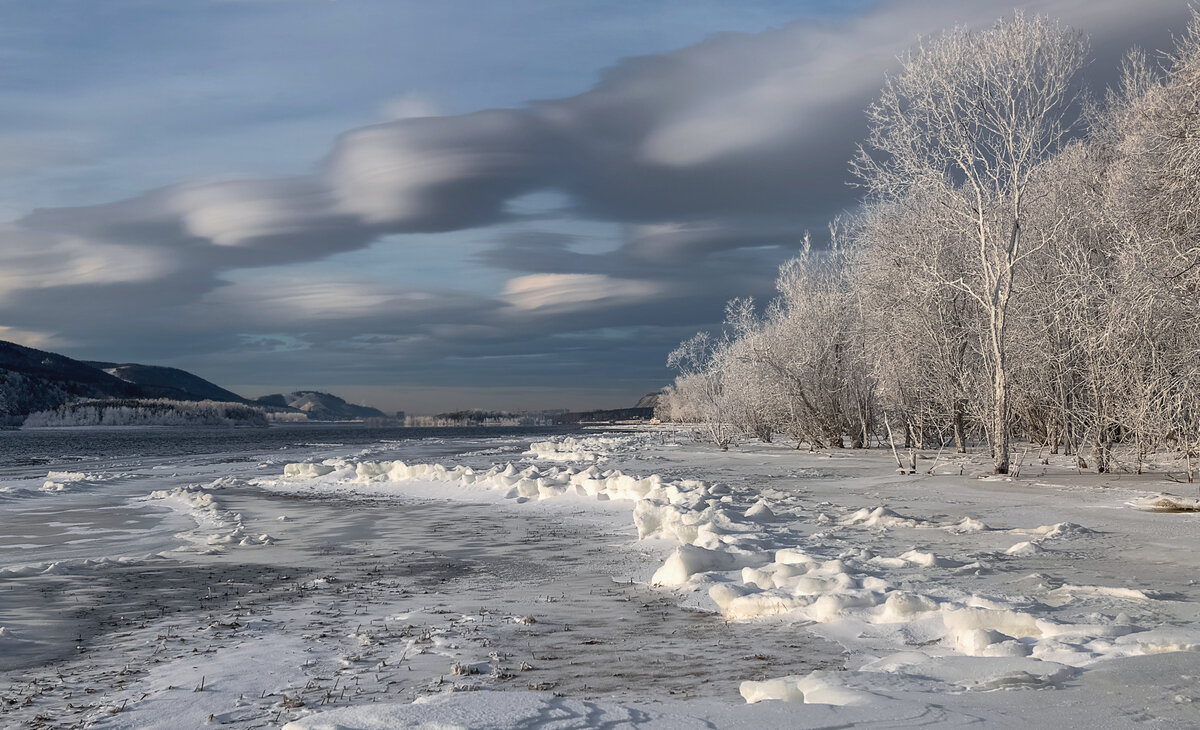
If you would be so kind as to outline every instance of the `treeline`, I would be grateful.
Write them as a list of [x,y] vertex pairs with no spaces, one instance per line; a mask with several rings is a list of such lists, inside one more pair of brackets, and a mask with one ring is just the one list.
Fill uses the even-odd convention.
[[601,409],[579,412],[568,412],[558,415],[554,420],[555,424],[608,423],[627,421],[650,421],[654,416],[654,407],[633,407],[617,409]]
[[536,412],[515,412],[472,410],[463,410],[429,416],[409,415],[404,418],[404,425],[411,427],[528,427],[553,425],[558,411]]
[[[52,408],[72,400],[110,396],[136,395],[136,386],[109,378],[107,374],[97,373],[96,380],[90,380],[86,370],[67,370],[67,377],[59,377],[56,372],[23,372],[9,368],[10,363],[0,362],[0,428],[19,428],[31,413]],[[11,344],[0,342],[0,357],[8,354],[19,347]]]
[[767,440],[779,433],[817,447],[865,447],[891,439],[914,448],[988,443],[997,473],[1009,472],[1011,439],[1023,438],[1054,453],[1077,454],[1100,472],[1112,469],[1117,444],[1139,471],[1149,454],[1168,450],[1186,458],[1189,477],[1200,440],[1200,20],[1195,16],[1171,53],[1151,58],[1136,50],[1127,56],[1118,85],[1099,99],[1082,93],[1078,73],[1087,61],[1085,38],[1051,20],[1017,14],[984,31],[954,30],[914,49],[868,111],[869,133],[851,167],[866,196],[858,214],[832,224],[828,251],[808,247],[780,269],[777,297],[762,309],[746,299],[730,302],[723,335],[700,334],[682,344],[667,360],[680,374],[659,403],[659,418],[696,423],[721,448],[748,434]]
[[25,428],[80,426],[266,426],[268,422],[266,414],[260,409],[240,404],[214,401],[178,401],[163,399],[106,399],[78,401],[31,414],[24,420]]

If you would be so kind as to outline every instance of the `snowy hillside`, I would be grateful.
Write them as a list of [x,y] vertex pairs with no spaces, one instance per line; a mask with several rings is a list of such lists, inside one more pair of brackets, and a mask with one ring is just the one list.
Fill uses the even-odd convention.
[[304,413],[310,420],[328,421],[358,420],[368,418],[385,418],[386,414],[375,408],[347,403],[344,399],[328,393],[304,390],[285,394],[274,394],[260,397],[254,403],[274,408],[289,409]]
[[87,364],[125,381],[139,386],[142,392],[149,397],[171,398],[177,400],[206,400],[236,403],[247,402],[245,398],[186,371],[176,368],[129,363],[87,362]]

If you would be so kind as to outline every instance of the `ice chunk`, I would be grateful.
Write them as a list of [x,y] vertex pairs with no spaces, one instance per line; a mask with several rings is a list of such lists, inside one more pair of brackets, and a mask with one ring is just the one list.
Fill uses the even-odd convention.
[[309,479],[327,475],[334,471],[333,465],[314,463],[291,463],[284,466],[284,475],[286,478],[303,479]]
[[777,518],[775,512],[771,510],[769,506],[765,500],[760,499],[745,512],[744,516],[749,519],[760,522],[768,522],[773,521]]
[[882,606],[876,615],[876,621],[883,623],[909,622],[918,615],[937,610],[939,605],[936,601],[924,596],[903,591],[894,591],[888,595]]
[[658,585],[675,586],[685,583],[694,575],[708,572],[733,570],[744,566],[747,561],[754,562],[754,556],[736,554],[722,550],[713,550],[693,545],[683,545],[676,549],[660,568],[654,574],[650,582]]
[[847,688],[839,681],[833,673],[822,671],[815,671],[805,677],[789,676],[761,681],[745,681],[740,686],[740,693],[749,704],[770,700],[798,703],[843,706],[860,705],[869,703],[873,696],[868,692]]
[[1035,543],[1028,541],[1025,541],[1014,544],[1003,552],[1007,555],[1023,557],[1045,552],[1045,550]]
[[881,506],[873,508],[862,508],[843,521],[842,525],[860,525],[868,527],[890,528],[899,527],[917,527],[920,523],[913,519],[904,517],[891,510]]
[[969,534],[991,530],[988,526],[980,521],[969,517],[965,517],[959,522],[943,528],[947,531],[956,534]]

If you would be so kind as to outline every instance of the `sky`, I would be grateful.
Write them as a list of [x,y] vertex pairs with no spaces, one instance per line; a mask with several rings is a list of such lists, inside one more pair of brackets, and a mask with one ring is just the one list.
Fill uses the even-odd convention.
[[[1015,7],[990,0],[738,0],[505,0],[0,0],[0,338],[80,358],[183,367],[245,396],[315,388],[385,409],[424,414],[462,408],[515,409],[624,407],[671,381],[665,356],[682,338],[720,323],[725,302],[738,295],[769,299],[777,267],[837,215],[852,212],[858,199],[846,166],[865,130],[864,111],[906,47],[953,25],[986,26]],[[1059,18],[1089,35],[1093,59],[1085,80],[1096,90],[1111,82],[1127,48],[1165,49],[1189,18],[1185,1],[1043,0],[1014,6]]]

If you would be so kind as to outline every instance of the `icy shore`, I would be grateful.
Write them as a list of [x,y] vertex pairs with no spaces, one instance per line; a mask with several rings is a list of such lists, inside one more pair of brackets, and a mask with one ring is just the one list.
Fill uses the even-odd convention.
[[[1196,721],[1200,670],[1200,546],[1197,513],[1151,511],[1163,486],[1152,477],[1086,476],[1054,463],[1022,481],[978,478],[972,456],[944,462],[934,475],[897,476],[882,452],[809,453],[763,443],[722,454],[670,432],[577,436],[476,449],[439,447],[448,459],[396,442],[351,451],[327,445],[289,461],[275,458],[182,467],[170,479],[150,478],[139,502],[191,514],[195,527],[180,534],[180,549],[134,561],[10,573],[10,596],[37,585],[79,596],[72,574],[93,574],[92,599],[104,581],[114,604],[149,596],[154,610],[115,612],[97,621],[112,624],[78,657],[44,665],[42,679],[5,674],[0,694],[19,702],[0,712],[0,721],[54,711],[103,727],[176,727],[196,721],[238,727],[287,725],[292,728],[473,727],[715,726],[812,727],[853,723],[889,727],[968,724],[1190,727]],[[164,570],[190,576],[195,590],[173,601],[162,594]],[[0,635],[0,646],[36,639],[37,624],[26,621]],[[0,624],[13,612],[0,592]],[[60,475],[46,483],[82,483]]]

